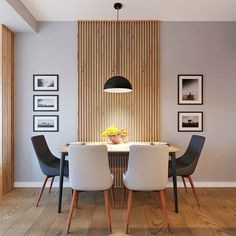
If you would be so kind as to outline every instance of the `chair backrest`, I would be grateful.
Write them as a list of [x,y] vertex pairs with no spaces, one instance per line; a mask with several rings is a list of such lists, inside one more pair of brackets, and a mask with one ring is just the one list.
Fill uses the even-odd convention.
[[50,165],[53,161],[57,159],[58,160],[51,152],[48,146],[45,138],[44,135],[37,135],[39,136],[35,136],[31,137],[31,139],[35,152],[41,168],[43,171],[43,166],[46,165]]
[[146,191],[159,190],[163,189],[167,186],[168,178],[168,167],[169,147],[166,145],[134,145],[130,147],[130,150],[128,164],[128,169],[126,173],[125,180],[126,187],[133,190],[148,190]]
[[73,144],[68,147],[69,161],[69,166],[70,174],[69,179],[70,185],[72,189],[84,191],[101,190],[105,190],[111,188],[113,181],[109,168],[108,156],[107,147],[104,145],[83,145]]
[[192,174],[195,169],[197,164],[202,150],[204,145],[205,140],[205,136],[193,135],[192,136],[186,151],[179,159],[185,163],[189,165],[192,165],[192,172],[191,170]]

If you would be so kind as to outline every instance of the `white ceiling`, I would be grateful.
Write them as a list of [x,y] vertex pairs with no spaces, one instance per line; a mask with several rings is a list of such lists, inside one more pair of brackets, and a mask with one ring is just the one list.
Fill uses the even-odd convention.
[[[129,20],[139,20],[156,19],[164,21],[236,21],[236,0],[122,0],[117,2],[123,3],[124,7],[120,12],[120,19]],[[22,0],[23,4],[27,7],[36,19],[40,21],[65,21],[88,20],[116,20],[116,12],[112,5],[117,1],[115,0],[43,0]]]
[[31,27],[27,24],[5,0],[0,0],[0,24],[4,24],[5,25],[14,32],[25,32],[32,31]]
[[[116,20],[116,10],[112,7],[116,1],[123,3],[123,7],[120,11],[120,20],[151,20],[172,21],[236,21],[236,0],[119,0],[49,0],[20,0],[25,6],[38,21],[66,21],[89,20]],[[0,23],[4,24],[14,31],[33,31],[22,18],[18,15],[16,11],[12,9],[6,0],[0,0]]]

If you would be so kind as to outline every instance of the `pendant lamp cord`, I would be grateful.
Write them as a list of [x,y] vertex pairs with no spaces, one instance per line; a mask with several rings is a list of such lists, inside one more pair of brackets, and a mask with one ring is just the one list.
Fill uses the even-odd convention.
[[119,15],[119,8],[117,8],[117,15],[116,30],[116,74],[119,75],[120,73],[120,30]]

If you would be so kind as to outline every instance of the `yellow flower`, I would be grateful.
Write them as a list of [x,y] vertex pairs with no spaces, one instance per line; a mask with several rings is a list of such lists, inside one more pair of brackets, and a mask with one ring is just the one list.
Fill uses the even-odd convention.
[[113,123],[111,126],[106,129],[107,135],[117,135],[119,132],[118,128],[115,127]]
[[127,130],[123,128],[119,130],[121,131],[119,132],[122,138],[126,137],[128,134]]
[[106,131],[105,130],[102,134],[102,138],[105,139],[107,135]]
[[123,137],[126,137],[128,134],[127,130],[123,128],[119,130],[113,123],[112,125],[104,130],[102,134],[102,138],[104,139],[108,136],[111,135],[115,135],[120,134],[122,138]]

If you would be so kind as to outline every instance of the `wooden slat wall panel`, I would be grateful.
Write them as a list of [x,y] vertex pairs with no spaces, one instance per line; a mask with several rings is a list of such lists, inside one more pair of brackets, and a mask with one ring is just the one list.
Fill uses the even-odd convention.
[[112,175],[113,173],[114,179],[114,186],[115,188],[119,188],[123,187],[123,173],[127,171],[128,161],[128,155],[126,154],[120,155],[122,154],[109,154],[109,158],[108,156],[109,161],[109,165]]
[[0,178],[1,176],[0,185],[0,193],[4,193],[10,191],[14,186],[14,125],[14,97],[13,72],[14,50],[14,36],[12,32],[2,25],[1,28],[2,41],[1,46],[2,50],[1,61],[1,97],[2,105],[1,103],[2,111],[2,126],[1,151],[1,159]]
[[[2,26],[0,23],[0,94],[2,94]],[[0,96],[0,155],[1,155],[2,155],[2,113],[3,113],[2,110],[2,96]],[[2,178],[3,174],[2,172],[3,160],[1,156],[0,157],[0,196],[2,192],[2,186],[3,186],[2,182]]]
[[126,77],[131,83],[133,88],[133,92],[125,94],[114,94],[102,92],[105,81],[116,74],[116,21],[78,21],[78,80],[79,92],[78,97],[79,101],[78,116],[78,135],[79,141],[101,141],[101,134],[104,129],[113,123],[119,128],[125,128],[129,131],[128,141],[157,141],[159,138],[159,40],[159,21],[120,21],[120,75]]

